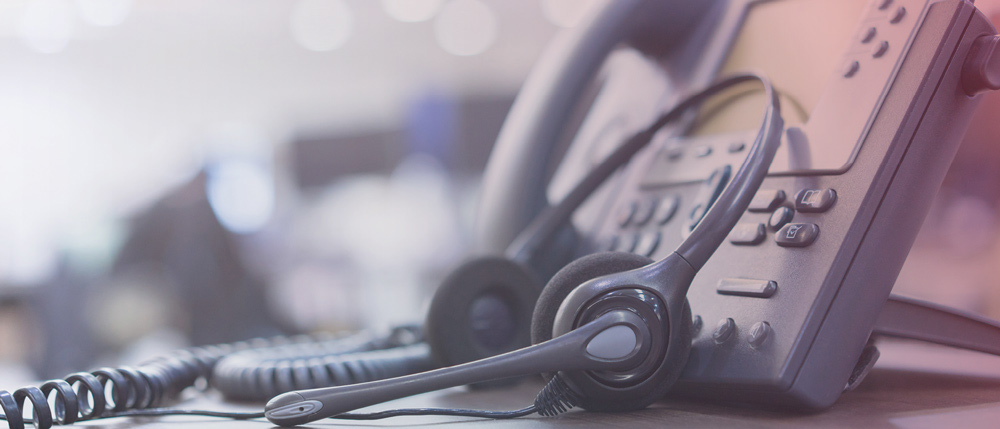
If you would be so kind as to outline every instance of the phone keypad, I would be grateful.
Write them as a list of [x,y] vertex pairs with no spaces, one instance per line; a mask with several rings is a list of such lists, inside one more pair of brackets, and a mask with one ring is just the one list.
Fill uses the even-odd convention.
[[[808,223],[792,223],[799,213],[813,214],[826,212],[835,205],[837,198],[836,190],[827,188],[819,189],[806,188],[797,190],[792,198],[788,198],[784,189],[762,189],[755,195],[748,208],[748,218],[734,226],[727,239],[730,244],[740,246],[759,246],[765,242],[769,234],[774,234],[774,242],[781,247],[800,248],[809,246],[817,240],[820,228],[814,221],[815,217],[805,216],[804,220],[813,220]],[[677,211],[684,210],[685,229],[689,229],[694,220],[702,218],[707,210],[703,200],[705,188],[693,202],[694,206],[682,206],[680,197],[675,194],[645,194],[626,202],[615,211],[615,222],[618,232],[597,245],[602,250],[629,252],[645,256],[653,257],[664,243],[664,235],[672,230],[670,222],[677,217]],[[719,185],[710,180],[715,185],[712,190]]]
[[663,238],[661,227],[667,224],[674,218],[680,206],[680,198],[676,195],[652,196],[635,199],[617,209],[615,221],[620,231],[598,246],[603,250],[629,252],[651,257],[659,248]]

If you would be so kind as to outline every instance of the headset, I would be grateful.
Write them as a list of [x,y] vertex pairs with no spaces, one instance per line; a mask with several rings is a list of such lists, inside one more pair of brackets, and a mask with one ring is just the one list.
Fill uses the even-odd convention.
[[[783,126],[778,98],[768,79],[754,73],[729,77],[684,99],[645,130],[637,134],[601,163],[612,171],[634,155],[633,146],[644,147],[663,126],[674,121],[711,96],[746,81],[759,80],[769,101],[757,136],[742,166],[734,174],[728,165],[719,169],[707,180],[728,180],[728,184],[711,208],[707,209],[688,237],[671,254],[655,262],[641,255],[613,252],[593,254],[577,260],[560,270],[543,289],[532,318],[532,338],[536,345],[486,359],[407,376],[352,385],[284,393],[269,401],[264,410],[268,421],[283,426],[299,425],[389,400],[453,386],[540,373],[554,373],[534,406],[517,413],[537,412],[549,416],[576,405],[592,411],[626,411],[644,408],[664,395],[683,370],[691,344],[691,312],[685,296],[693,278],[736,225],[764,179],[780,143]],[[593,171],[573,190],[586,188]]]

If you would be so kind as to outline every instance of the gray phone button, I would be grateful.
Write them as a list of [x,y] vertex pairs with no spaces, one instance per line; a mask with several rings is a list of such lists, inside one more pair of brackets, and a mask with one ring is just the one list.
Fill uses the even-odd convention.
[[775,240],[778,245],[785,247],[804,247],[808,246],[814,242],[819,234],[819,228],[816,224],[793,223],[787,224],[775,234]]
[[646,233],[639,238],[634,249],[634,253],[646,256],[651,256],[656,251],[661,239],[661,233],[657,231]]
[[651,199],[645,199],[636,201],[635,206],[636,208],[631,220],[631,224],[635,226],[642,226],[648,222],[652,218],[658,202],[655,198]]
[[784,201],[786,197],[783,190],[766,189],[762,189],[754,196],[748,208],[749,211],[754,212],[769,212],[773,210]]
[[886,54],[889,48],[889,44],[888,41],[880,41],[872,50],[872,54],[871,54],[873,58],[879,58]]
[[857,74],[860,68],[860,64],[857,60],[852,60],[844,66],[843,75],[846,79],[852,77]]
[[679,205],[679,197],[675,196],[670,196],[664,198],[658,205],[654,216],[656,223],[663,225],[670,221],[675,214]]
[[890,23],[895,24],[901,22],[904,17],[905,17],[906,11],[905,7],[899,7],[894,13],[890,19]]
[[773,231],[778,230],[793,219],[794,215],[794,210],[788,207],[782,206],[775,210],[769,218],[768,221],[768,227]]
[[638,203],[634,201],[620,207],[619,208],[617,214],[617,224],[621,227],[625,227],[630,223],[638,208]]
[[768,322],[763,321],[757,323],[752,326],[747,336],[748,341],[753,348],[758,349],[765,344],[772,330]]
[[717,293],[725,295],[731,295],[764,298],[769,298],[777,291],[777,285],[775,281],[766,280],[744,279],[730,279],[721,279],[717,285]]
[[837,199],[837,195],[834,189],[803,189],[795,195],[795,209],[800,212],[811,213],[818,213],[827,211],[833,206]]
[[735,226],[728,237],[731,243],[737,245],[755,245],[760,243],[764,240],[766,232],[765,229],[764,224],[758,223],[740,223]]
[[861,43],[868,43],[872,41],[875,37],[877,35],[877,31],[876,27],[872,26],[873,27],[868,27],[861,33],[860,38]]
[[726,318],[719,321],[712,335],[714,343],[721,344],[727,341],[733,334],[736,329],[735,321],[731,318]]

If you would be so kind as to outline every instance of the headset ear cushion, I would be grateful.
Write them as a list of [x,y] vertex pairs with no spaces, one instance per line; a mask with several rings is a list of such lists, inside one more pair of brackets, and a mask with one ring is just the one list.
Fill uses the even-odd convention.
[[588,255],[578,259],[569,264],[556,273],[541,292],[532,316],[531,338],[532,344],[537,344],[551,339],[556,314],[563,301],[573,289],[585,282],[601,276],[622,272],[638,268],[650,264],[653,260],[644,256],[630,253],[618,252],[605,252]]
[[435,360],[443,366],[455,365],[496,355],[530,345],[530,323],[532,312],[541,289],[541,283],[534,274],[521,264],[503,257],[485,257],[466,262],[448,276],[433,297],[425,324],[425,334]]

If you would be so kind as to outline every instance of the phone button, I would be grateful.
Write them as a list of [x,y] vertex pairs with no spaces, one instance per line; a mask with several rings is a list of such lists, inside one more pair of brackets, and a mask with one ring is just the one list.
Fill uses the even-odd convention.
[[625,252],[633,252],[636,248],[639,241],[639,234],[635,233],[631,234],[624,234],[619,242],[619,246],[617,250]]
[[800,212],[813,213],[826,212],[836,201],[837,195],[834,189],[803,189],[795,195],[795,209]]
[[676,213],[679,205],[679,197],[675,196],[670,196],[662,199],[658,205],[654,216],[656,221],[660,225],[664,225],[670,221]]
[[868,43],[872,41],[875,37],[877,35],[877,31],[876,27],[872,26],[873,27],[868,27],[861,32],[860,39],[861,43]]
[[794,210],[786,206],[779,207],[773,212],[768,221],[768,227],[773,231],[779,230],[781,228],[792,220],[794,216]]
[[655,252],[661,240],[661,232],[651,232],[643,235],[639,238],[635,247],[634,253],[649,257]]
[[906,8],[901,6],[895,11],[890,19],[890,23],[895,24],[896,24],[902,21],[905,16],[906,12]]
[[761,348],[767,341],[770,336],[772,329],[769,323],[765,321],[761,321],[752,326],[748,335],[747,334],[747,339],[750,345],[755,349]]
[[843,77],[848,78],[852,77],[857,74],[860,68],[860,63],[856,60],[852,60],[844,66],[843,73]]
[[686,228],[686,232],[690,232],[694,230],[721,194],[730,180],[732,167],[729,165],[725,165],[714,170],[709,177],[705,180],[699,193],[695,200],[696,201],[689,215],[689,221]]
[[728,237],[731,243],[737,245],[755,245],[760,243],[764,240],[766,232],[764,224],[758,223],[740,223],[735,226]]
[[731,278],[720,280],[717,285],[717,293],[724,295],[747,296],[745,297],[770,298],[777,291],[777,286],[776,281],[747,279],[741,279]]
[[819,234],[819,227],[815,224],[794,223],[786,225],[777,232],[775,236],[775,240],[778,245],[785,247],[804,247],[808,246],[814,242]]
[[889,45],[888,41],[881,41],[873,48],[871,54],[873,58],[879,58],[885,55],[889,49]]
[[785,200],[786,196],[783,190],[764,189],[757,192],[750,204],[748,210],[752,212],[769,212],[773,210]]
[[634,205],[636,208],[633,216],[631,222],[634,226],[641,226],[647,223],[653,216],[657,203],[656,198],[652,199],[637,201]]
[[726,318],[719,321],[712,335],[713,341],[717,344],[722,344],[732,337],[736,329],[735,321],[731,318]]
[[628,204],[620,207],[617,213],[617,222],[620,227],[624,227],[628,225],[631,221],[636,212],[638,207],[636,202],[631,202]]

